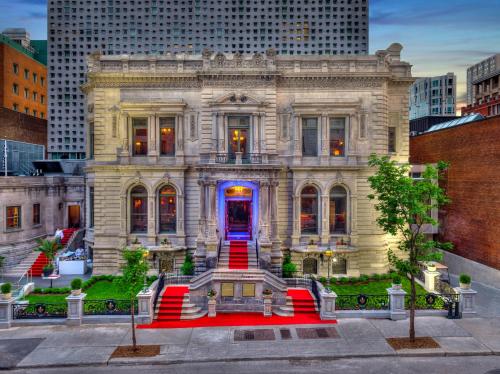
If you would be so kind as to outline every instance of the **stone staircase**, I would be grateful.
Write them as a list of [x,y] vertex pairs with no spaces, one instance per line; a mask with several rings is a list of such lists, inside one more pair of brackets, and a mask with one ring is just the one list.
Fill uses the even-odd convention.
[[[229,269],[230,247],[230,241],[224,241],[222,246],[217,268],[222,269]],[[258,265],[255,246],[255,243],[251,241],[247,241],[248,251],[247,255],[248,257],[248,269],[258,269]]]
[[155,321],[159,322],[163,322],[183,320],[190,320],[200,318],[206,315],[207,311],[201,310],[203,309],[190,302],[189,293],[189,287],[185,286],[188,292],[181,295],[166,295],[166,291],[168,287],[183,287],[181,286],[166,286],[159,297],[158,300],[155,311]]
[[7,268],[3,271],[2,276],[6,278],[21,278],[33,265],[37,259],[40,254],[40,252],[33,251],[27,255],[21,262],[13,266]]
[[286,304],[275,308],[273,310],[274,313],[280,316],[286,316],[286,317],[299,315],[310,314],[315,314],[319,312],[315,298],[309,290],[301,289],[297,289],[289,288],[288,293],[286,299]]

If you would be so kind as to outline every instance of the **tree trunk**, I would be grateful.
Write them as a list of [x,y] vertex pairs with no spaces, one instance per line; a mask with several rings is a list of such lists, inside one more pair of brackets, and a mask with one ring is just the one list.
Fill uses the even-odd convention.
[[410,302],[410,318],[409,335],[410,341],[413,342],[415,341],[415,310],[416,294],[415,279],[414,274],[410,274],[411,289]]
[[134,353],[136,351],[137,351],[136,339],[135,328],[135,318],[134,314],[135,314],[134,302],[134,298],[132,296],[131,301],[131,313],[132,331],[132,344]]

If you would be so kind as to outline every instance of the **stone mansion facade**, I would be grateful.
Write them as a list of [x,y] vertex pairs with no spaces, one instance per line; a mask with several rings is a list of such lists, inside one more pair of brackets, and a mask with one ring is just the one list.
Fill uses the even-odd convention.
[[[86,242],[94,251],[94,274],[119,272],[122,248],[140,243],[148,247],[152,266],[167,271],[175,271],[181,266],[186,249],[194,255],[198,273],[215,266],[221,244],[230,239],[246,240],[257,252],[260,267],[278,273],[285,253],[290,253],[300,273],[327,274],[330,265],[330,274],[356,275],[386,272],[388,267],[387,249],[393,240],[376,227],[374,204],[368,200],[369,188],[367,178],[374,172],[366,165],[370,154],[389,155],[399,162],[408,162],[408,88],[413,81],[410,64],[400,60],[401,45],[395,44],[371,56],[279,56],[271,49],[265,54],[248,55],[213,53],[206,49],[202,55],[120,56],[89,55],[88,82],[82,87],[88,98],[89,125],[88,136]],[[323,252],[333,250],[333,259],[328,262]]]

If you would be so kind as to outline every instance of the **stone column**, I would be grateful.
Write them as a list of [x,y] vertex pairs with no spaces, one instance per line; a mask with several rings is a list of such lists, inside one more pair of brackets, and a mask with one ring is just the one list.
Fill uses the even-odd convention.
[[423,271],[424,275],[425,285],[425,289],[429,292],[435,292],[436,288],[436,277],[440,276],[440,273],[437,271],[433,271],[425,270]]
[[198,183],[200,191],[199,210],[198,231],[197,241],[197,246],[194,257],[195,257],[195,273],[200,274],[206,271],[206,242],[207,230],[206,225],[207,221],[206,212],[206,184],[204,180],[200,179]]
[[253,113],[251,117],[250,132],[251,130],[252,138],[252,153],[259,153],[259,145],[258,147],[259,142],[259,138],[258,131],[260,118],[258,113]]
[[271,270],[274,274],[279,275],[281,274],[282,262],[281,242],[279,238],[279,234],[278,229],[279,229],[278,210],[278,192],[279,182],[276,180],[271,181],[270,190],[271,222],[271,240],[272,244],[271,255]]
[[294,195],[293,198],[293,225],[292,242],[292,246],[298,246],[300,242],[301,233],[300,226],[300,195]]
[[121,129],[122,141],[122,145],[120,155],[121,158],[124,158],[123,162],[127,161],[131,154],[130,151],[130,144],[129,125],[130,121],[128,113],[124,112],[121,117],[121,123],[122,131]]
[[208,301],[208,317],[211,318],[216,317],[216,299],[214,298],[210,298]]
[[128,228],[127,227],[128,223],[127,204],[127,195],[125,194],[120,196],[120,218],[121,216],[120,223],[120,236],[125,237],[127,237]]
[[404,290],[400,289],[388,288],[387,291],[389,295],[390,311],[390,316],[391,320],[402,320],[407,318],[405,307],[405,297],[406,293]]
[[462,317],[476,317],[477,313],[475,305],[475,300],[477,293],[477,291],[470,289],[465,289],[458,287],[454,290],[459,294],[460,310]]
[[68,304],[67,317],[66,324],[72,326],[78,326],[82,324],[83,314],[83,302],[87,294],[83,293],[79,295],[71,295],[66,298]]
[[225,130],[227,127],[227,123],[228,119],[227,116],[223,115],[222,118],[219,115],[218,121],[218,125],[217,138],[218,146],[217,148],[219,153],[224,153],[226,152],[225,148]]
[[259,153],[264,154],[266,153],[266,139],[265,132],[266,120],[266,116],[265,112],[263,113],[259,113],[260,118],[259,135]]
[[184,158],[184,115],[180,114],[176,116],[175,124],[176,126],[176,148],[175,152],[176,158],[176,163],[181,163],[181,165],[184,161],[183,156]]
[[320,295],[321,301],[320,312],[320,316],[321,320],[336,320],[336,302],[337,294],[332,291],[328,293],[326,289],[322,289]]
[[323,165],[328,165],[329,163],[329,131],[328,114],[324,112],[321,116],[320,120],[321,128],[320,126],[321,132],[320,131],[321,137],[321,142],[320,163]]
[[157,224],[155,204],[155,196],[148,193],[148,199],[147,197],[148,205],[148,214],[147,237],[147,241],[149,245],[156,245],[156,224]]
[[302,155],[302,151],[301,130],[301,124],[300,117],[295,114],[294,114],[292,118],[292,120],[294,128],[294,163],[300,163]]
[[12,305],[15,299],[11,298],[7,300],[0,299],[0,329],[7,329],[11,327],[13,317],[12,314]]
[[150,324],[153,320],[154,315],[153,306],[154,292],[148,289],[146,292],[141,291],[137,294],[138,302],[138,307],[137,322],[144,324]]
[[270,183],[266,181],[262,181],[260,184],[260,190],[259,194],[260,200],[260,238],[261,245],[270,243],[269,228],[269,191]]
[[217,136],[218,116],[219,114],[216,112],[212,112],[212,121],[211,142],[210,159],[209,163],[215,163],[215,161],[217,150]]
[[272,315],[272,298],[264,297],[264,301],[263,299],[264,305],[264,312],[263,310],[264,317],[271,317]]
[[207,249],[211,252],[215,252],[217,248],[218,240],[216,231],[217,227],[216,204],[216,188],[217,184],[216,181],[209,181],[208,184],[208,242]]
[[328,246],[330,237],[329,228],[329,195],[324,193],[321,197],[321,205],[320,203],[321,210],[320,215],[321,219],[320,234],[321,245]]
[[350,208],[348,212],[347,224],[346,231],[350,236],[351,241],[350,242],[351,246],[356,246],[358,241],[357,220],[357,194],[350,194]]
[[184,226],[185,220],[184,198],[184,194],[182,193],[178,195],[177,200],[177,233],[178,245],[183,246],[185,246],[185,238],[186,238]]
[[154,114],[148,116],[148,154],[150,161],[151,162],[155,163],[159,154],[159,153],[157,149],[157,138],[158,132],[156,124],[157,120],[156,115]]

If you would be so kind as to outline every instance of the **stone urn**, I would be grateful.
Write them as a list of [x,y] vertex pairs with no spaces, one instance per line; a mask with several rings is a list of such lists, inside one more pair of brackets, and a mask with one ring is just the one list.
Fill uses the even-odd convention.
[[427,270],[430,272],[436,272],[436,264],[434,262],[430,262],[428,263],[427,264]]
[[393,290],[401,290],[402,288],[402,284],[392,284],[392,286],[391,286]]
[[471,285],[470,283],[465,283],[459,282],[459,286],[460,288],[465,290],[470,289]]
[[8,293],[1,293],[0,295],[3,301],[4,300],[10,300],[12,297],[12,293],[10,292]]
[[71,295],[73,296],[77,296],[81,295],[82,290],[80,289],[74,289],[76,290],[71,290]]

